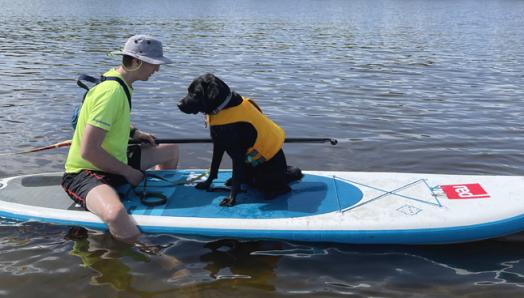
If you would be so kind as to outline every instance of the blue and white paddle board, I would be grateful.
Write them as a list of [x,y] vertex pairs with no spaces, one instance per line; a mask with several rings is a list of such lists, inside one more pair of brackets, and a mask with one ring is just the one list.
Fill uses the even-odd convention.
[[[157,233],[231,238],[274,239],[302,241],[372,244],[437,244],[466,242],[504,236],[524,231],[524,176],[488,176],[355,172],[306,172],[302,180],[291,184],[292,192],[267,201],[262,194],[251,188],[238,196],[236,206],[222,207],[218,205],[228,192],[209,192],[195,189],[195,183],[205,179],[205,172],[201,170],[151,171],[162,179],[148,177],[147,192],[160,192],[168,199],[165,204],[152,207],[144,205],[136,193],[141,194],[143,185],[133,190],[127,185],[119,189],[123,202],[143,233]],[[0,216],[21,221],[29,220],[64,225],[78,225],[93,229],[103,230],[108,229],[97,216],[76,206],[66,195],[60,186],[61,173],[50,173],[0,179]],[[220,187],[231,175],[231,171],[221,171],[214,185]]]

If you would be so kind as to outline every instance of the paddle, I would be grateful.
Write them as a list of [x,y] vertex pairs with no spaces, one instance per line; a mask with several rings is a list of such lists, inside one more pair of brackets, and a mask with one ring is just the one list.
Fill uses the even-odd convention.
[[[338,140],[334,138],[286,138],[284,143],[324,143],[328,142],[332,145],[336,145],[338,142]],[[212,143],[212,140],[208,138],[191,138],[187,139],[156,139],[156,144],[163,144],[176,143],[180,144],[185,143]],[[136,144],[141,142],[133,141],[128,142],[131,144]]]
[[[70,146],[72,141],[71,140],[67,140],[58,143],[42,147],[35,148],[23,151],[15,152],[1,153],[0,156],[4,156],[21,154],[25,154],[43,151],[53,149]],[[186,139],[156,139],[156,144],[173,144],[202,143],[212,143],[212,140],[207,138],[190,138]],[[336,145],[338,142],[338,140],[334,138],[286,138],[285,141],[287,143],[324,143],[328,142],[332,145]],[[137,141],[131,140],[128,144],[135,144],[142,143],[141,141]]]
[[23,151],[15,152],[1,153],[0,156],[15,155],[20,154],[24,154],[42,151],[58,148],[62,147],[66,147],[70,146],[72,141],[71,140],[67,140],[61,142],[43,147],[40,147],[27,150]]

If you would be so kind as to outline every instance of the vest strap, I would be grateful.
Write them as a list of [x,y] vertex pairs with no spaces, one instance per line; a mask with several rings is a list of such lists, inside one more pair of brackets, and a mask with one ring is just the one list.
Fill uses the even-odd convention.
[[130,109],[130,111],[132,107],[131,96],[130,92],[127,86],[123,80],[117,77],[109,77],[101,76],[101,82],[108,80],[111,81],[115,81],[119,83],[123,89],[127,97]]
[[[78,86],[88,91],[91,89],[83,82],[88,82],[93,84],[96,85],[106,80],[118,82],[123,89],[127,97],[130,109],[131,110],[132,105],[130,92],[127,86],[123,80],[117,77],[109,77],[101,76],[100,79],[85,74],[81,74],[78,78],[76,82]],[[82,102],[83,103],[85,99],[85,94]]]

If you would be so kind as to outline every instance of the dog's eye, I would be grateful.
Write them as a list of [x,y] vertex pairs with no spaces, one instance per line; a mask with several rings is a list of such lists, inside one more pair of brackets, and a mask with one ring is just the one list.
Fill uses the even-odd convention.
[[196,88],[192,90],[191,95],[193,96],[197,96],[203,94],[202,89],[198,88]]

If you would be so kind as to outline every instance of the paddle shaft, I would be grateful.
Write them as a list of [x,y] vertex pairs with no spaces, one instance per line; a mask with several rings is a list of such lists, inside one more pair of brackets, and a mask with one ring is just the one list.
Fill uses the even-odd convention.
[[[338,140],[334,138],[286,138],[285,141],[287,143],[324,143],[328,142],[332,145],[336,145],[338,142]],[[166,144],[175,143],[179,144],[190,143],[212,143],[212,140],[208,138],[190,138],[186,139],[156,139],[156,144]],[[143,142],[133,140],[128,143],[133,144],[143,143]]]
[[[1,152],[0,156],[4,156],[21,154],[25,154],[43,151],[64,147],[67,147],[71,145],[71,140],[67,140],[62,142],[51,145],[18,152],[2,153]],[[202,143],[212,143],[212,140],[208,138],[186,138],[182,139],[156,139],[156,144],[173,144]],[[336,145],[338,142],[338,140],[334,138],[286,138],[285,141],[287,143],[324,143],[328,142],[332,145]],[[139,144],[144,142],[140,141],[130,140],[128,144]]]

